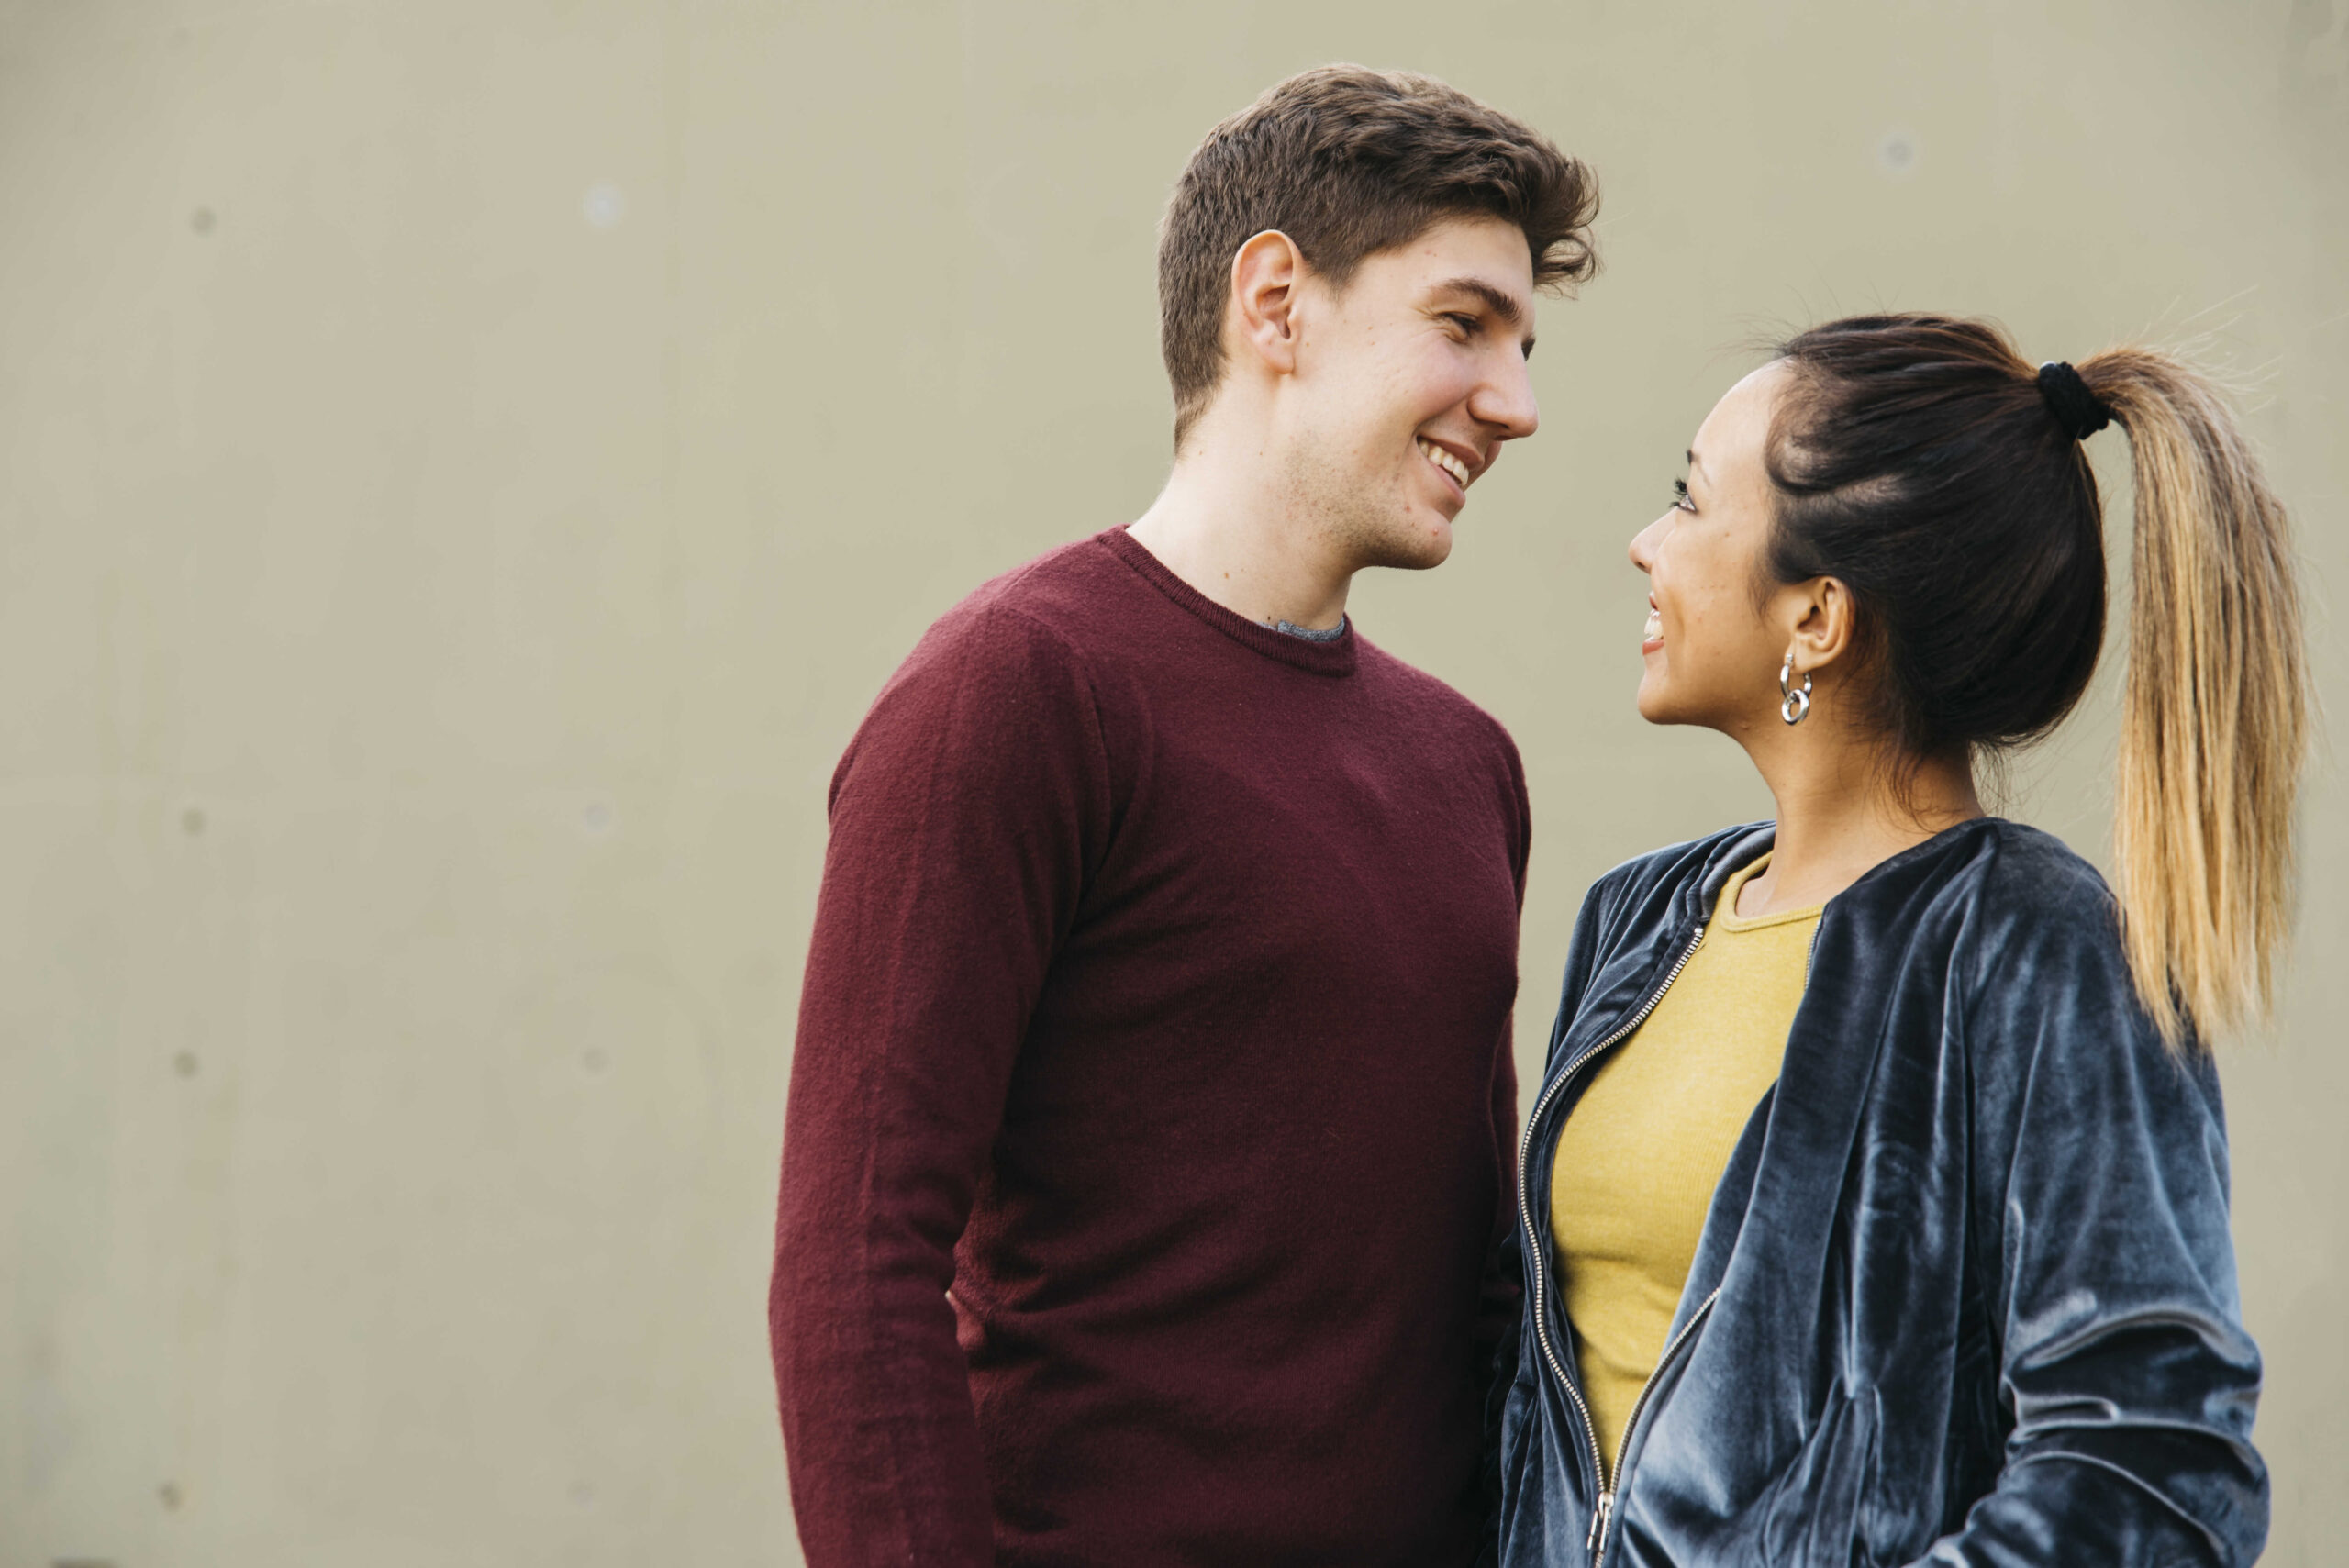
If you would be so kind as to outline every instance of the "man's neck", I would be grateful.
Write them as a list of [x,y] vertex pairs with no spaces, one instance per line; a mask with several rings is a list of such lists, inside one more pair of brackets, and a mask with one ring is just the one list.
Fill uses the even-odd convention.
[[1178,461],[1163,492],[1128,533],[1185,583],[1218,605],[1268,626],[1286,621],[1314,631],[1335,628],[1343,618],[1353,568],[1338,561],[1311,520],[1291,508],[1270,476],[1255,466],[1216,462],[1194,454]]

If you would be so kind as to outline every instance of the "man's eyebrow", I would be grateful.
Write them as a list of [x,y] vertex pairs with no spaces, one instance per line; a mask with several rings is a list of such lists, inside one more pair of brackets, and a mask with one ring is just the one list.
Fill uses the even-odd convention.
[[1524,318],[1524,308],[1510,294],[1481,279],[1464,276],[1447,280],[1437,285],[1436,291],[1465,294],[1478,299],[1506,325],[1512,327],[1521,324]]

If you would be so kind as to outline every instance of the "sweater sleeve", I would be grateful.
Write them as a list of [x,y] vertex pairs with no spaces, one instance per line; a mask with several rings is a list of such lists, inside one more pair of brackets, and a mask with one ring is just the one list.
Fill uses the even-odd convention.
[[2259,1355],[2241,1323],[2229,1227],[2226,1144],[2216,1074],[2198,1046],[2187,1060],[2168,1053],[2135,997],[2102,886],[2085,897],[2049,892],[2037,914],[1987,958],[1965,1024],[1971,1055],[2018,1054],[2020,1069],[1976,1076],[1976,1219],[1999,1368],[1999,1400],[2010,1429],[1996,1484],[1956,1531],[1933,1544],[1926,1562],[1987,1568],[2098,1562],[2248,1568],[2266,1529],[2266,1473],[2249,1441],[2261,1373]]
[[[1498,1522],[1502,1497],[1498,1430],[1508,1386],[1514,1371],[1517,1335],[1521,1317],[1521,1276],[1516,1240],[1517,1079],[1512,1016],[1504,1018],[1497,1046],[1491,1100],[1492,1129],[1500,1178],[1498,1196],[1482,1282],[1474,1373],[1484,1391],[1485,1439],[1478,1479],[1479,1503],[1486,1522],[1477,1563],[1480,1568],[1498,1562]],[[1513,742],[1503,733],[1513,819],[1512,866],[1519,914],[1522,914],[1530,862],[1531,809],[1521,762]]]
[[[1499,1200],[1494,1217],[1479,1318],[1480,1376],[1519,1319],[1519,1273],[1507,1247],[1515,1230],[1518,1080],[1514,1055],[1513,1013],[1503,1017],[1495,1052],[1491,1095],[1492,1129],[1500,1178]],[[1530,861],[1531,809],[1521,762],[1514,744],[1503,732],[1499,738],[1508,767],[1508,804],[1512,824],[1511,867],[1519,916],[1522,915]]]
[[939,623],[885,689],[834,774],[830,836],[803,990],[789,1093],[770,1307],[770,1333],[796,1518],[810,1568],[907,1562],[982,1568],[995,1561],[990,1497],[951,1302],[954,1249],[974,1204],[1028,1020],[1108,830],[1110,787],[1098,714],[1081,663],[1058,637],[1014,610],[965,606]]

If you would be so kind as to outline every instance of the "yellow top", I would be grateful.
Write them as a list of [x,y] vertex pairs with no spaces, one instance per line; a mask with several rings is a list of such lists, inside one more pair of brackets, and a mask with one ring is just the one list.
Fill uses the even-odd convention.
[[1662,1354],[1715,1188],[1756,1104],[1779,1073],[1786,1040],[1806,983],[1809,947],[1823,906],[1742,919],[1733,913],[1740,889],[1769,862],[1767,853],[1731,877],[1694,954],[1643,1024],[1602,1063],[1561,1130],[1551,1181],[1550,1205],[1562,1304],[1575,1332],[1578,1368],[1609,1480],[1633,1407]]

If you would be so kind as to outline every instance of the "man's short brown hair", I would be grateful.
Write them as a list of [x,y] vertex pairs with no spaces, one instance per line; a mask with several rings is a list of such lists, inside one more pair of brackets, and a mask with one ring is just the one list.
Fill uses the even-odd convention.
[[1221,330],[1233,257],[1249,238],[1271,228],[1288,235],[1315,272],[1341,288],[1366,257],[1409,242],[1447,217],[1490,215],[1520,227],[1531,251],[1535,286],[1555,290],[1590,276],[1598,264],[1588,228],[1598,204],[1596,182],[1588,168],[1530,128],[1431,77],[1334,64],[1290,77],[1212,130],[1192,155],[1174,192],[1162,228],[1159,258],[1162,350],[1175,398],[1177,445],[1212,397],[1224,372]]

